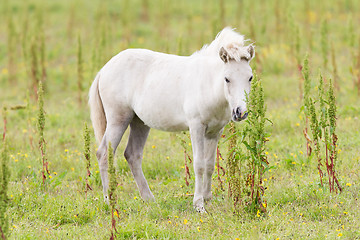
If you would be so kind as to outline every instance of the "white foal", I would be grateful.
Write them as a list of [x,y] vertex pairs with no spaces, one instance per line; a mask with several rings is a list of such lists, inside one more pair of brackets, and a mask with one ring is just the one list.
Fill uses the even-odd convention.
[[115,151],[126,129],[130,124],[130,133],[126,149],[124,154],[131,170],[141,195],[144,200],[154,199],[143,173],[141,165],[143,150],[150,128],[160,129],[166,131],[182,131],[189,130],[193,147],[195,178],[195,190],[193,203],[198,212],[205,212],[204,201],[211,198],[211,181],[215,163],[215,156],[217,144],[224,127],[230,120],[239,121],[245,119],[247,115],[245,96],[250,90],[250,84],[252,77],[252,70],[248,63],[254,57],[255,51],[252,45],[244,46],[244,37],[229,28],[224,28],[212,43],[190,56],[179,56],[155,52],[143,49],[129,49],[121,52],[110,60],[98,73],[91,87],[89,95],[89,102],[91,110],[91,118],[97,140],[100,144],[97,154],[105,198],[107,198],[108,184],[107,146],[110,141]]

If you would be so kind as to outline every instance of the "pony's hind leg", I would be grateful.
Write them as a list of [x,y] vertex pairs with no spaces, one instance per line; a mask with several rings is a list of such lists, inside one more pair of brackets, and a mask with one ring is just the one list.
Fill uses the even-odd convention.
[[120,142],[122,137],[128,126],[131,120],[134,115],[133,113],[129,114],[119,119],[109,118],[103,138],[99,147],[96,154],[98,159],[100,172],[103,188],[104,197],[106,202],[109,203],[108,194],[109,181],[108,176],[108,167],[107,154],[109,142],[111,143],[113,150],[114,155],[116,150],[116,149]]
[[150,129],[150,128],[143,123],[136,115],[130,123],[130,133],[128,143],[124,155],[128,163],[137,185],[142,199],[147,200],[154,200],[154,196],[150,190],[142,170],[142,163],[143,151]]

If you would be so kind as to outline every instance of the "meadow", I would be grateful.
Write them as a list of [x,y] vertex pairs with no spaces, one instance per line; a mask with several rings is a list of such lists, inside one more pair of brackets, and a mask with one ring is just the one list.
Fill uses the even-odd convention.
[[[123,153],[128,132],[124,136],[115,156],[118,185],[116,189],[118,217],[116,221],[116,239],[360,239],[360,175],[360,131],[360,34],[357,24],[360,20],[360,4],[357,0],[299,1],[272,0],[268,1],[183,0],[177,1],[155,0],[102,0],[96,1],[74,0],[53,1],[37,0],[2,0],[0,4],[0,107],[8,110],[1,112],[1,123],[6,117],[6,138],[9,160],[7,217],[9,225],[9,239],[110,239],[111,211],[103,200],[101,181],[95,154],[97,147],[92,131],[87,102],[88,90],[98,70],[114,55],[127,48],[143,48],[180,55],[190,55],[212,40],[223,27],[231,26],[256,45],[256,55],[251,64],[261,79],[265,93],[266,115],[272,122],[266,129],[271,134],[266,145],[266,154],[271,168],[263,177],[267,212],[263,214],[255,214],[244,210],[234,212],[233,204],[228,195],[228,176],[213,174],[213,199],[206,204],[207,214],[199,214],[192,208],[192,196],[194,188],[194,176],[191,164],[184,161],[184,146],[191,154],[191,146],[186,134],[180,133],[175,134],[151,130],[144,152],[143,170],[157,202],[148,203],[142,201]],[[312,94],[317,94],[320,71],[327,84],[331,78],[334,82],[337,107],[337,155],[336,172],[343,191],[339,193],[330,192],[326,182],[321,186],[315,156],[308,157],[303,131],[306,122],[302,110],[303,77],[301,70],[306,53],[308,55]],[[43,168],[39,146],[37,90],[39,79],[44,83],[44,96],[46,157],[50,173],[44,185],[41,172]],[[85,192],[86,167],[83,131],[85,122],[90,127],[91,173],[88,182],[92,189]],[[226,159],[228,152],[228,142],[226,137],[219,141],[220,152]],[[185,164],[189,165],[190,173],[189,185],[186,184]],[[236,122],[236,128],[241,129],[244,124]],[[226,170],[225,159],[219,163]],[[222,190],[218,176],[224,185]]]

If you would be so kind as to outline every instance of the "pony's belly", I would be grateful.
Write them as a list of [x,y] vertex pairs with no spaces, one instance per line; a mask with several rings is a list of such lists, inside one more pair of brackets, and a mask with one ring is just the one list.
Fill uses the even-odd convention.
[[187,124],[186,123],[185,119],[183,119],[180,117],[173,117],[165,116],[161,113],[152,115],[140,114],[136,113],[139,118],[144,122],[144,124],[152,128],[164,131],[174,132],[181,131],[186,131],[189,129]]

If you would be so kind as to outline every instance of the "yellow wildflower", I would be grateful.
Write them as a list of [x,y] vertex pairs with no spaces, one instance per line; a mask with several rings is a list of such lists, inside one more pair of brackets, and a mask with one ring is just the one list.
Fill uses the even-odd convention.
[[9,74],[8,73],[8,69],[7,68],[3,68],[2,70],[2,74],[5,75]]

